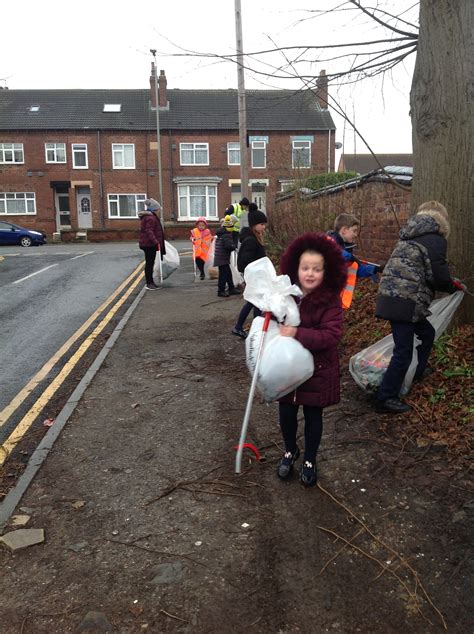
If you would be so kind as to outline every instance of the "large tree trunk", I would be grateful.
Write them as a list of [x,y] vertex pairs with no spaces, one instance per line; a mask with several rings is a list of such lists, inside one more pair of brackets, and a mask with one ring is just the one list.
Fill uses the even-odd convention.
[[[474,60],[472,41],[474,0],[420,0],[420,30],[417,57],[410,96],[413,133],[414,173],[412,197],[413,212],[422,201],[437,200],[446,206],[450,215],[451,231],[448,255],[453,274],[466,282],[470,291],[474,293],[473,152],[473,86],[472,65]],[[465,323],[473,321],[474,305],[472,296],[466,295],[460,310],[460,320]]]

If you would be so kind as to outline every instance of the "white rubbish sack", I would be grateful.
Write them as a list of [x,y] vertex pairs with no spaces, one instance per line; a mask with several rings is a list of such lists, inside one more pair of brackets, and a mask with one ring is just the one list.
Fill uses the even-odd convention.
[[[153,272],[154,278],[157,280],[161,278],[163,280],[170,276],[180,265],[180,257],[176,248],[167,241],[165,241],[165,247],[166,253],[163,257],[163,260],[160,259],[160,253],[157,251]],[[161,276],[160,275],[160,264],[161,266]]]
[[245,300],[256,306],[263,312],[271,312],[276,318],[279,323],[283,322],[287,325],[298,326],[300,322],[299,310],[293,296],[302,296],[302,291],[297,285],[293,285],[288,275],[277,276],[274,266],[269,258],[265,257],[248,264],[245,269],[244,278],[246,285],[243,296]]
[[239,272],[237,266],[237,252],[235,249],[230,255],[230,265],[232,276],[233,283],[236,287],[243,284],[244,280],[242,273]]
[[209,277],[208,272],[209,274],[209,268],[213,268],[214,266],[214,259],[215,249],[216,237],[214,236],[211,241],[211,243],[208,252],[207,258],[204,264],[204,268],[205,274]]
[[[257,388],[267,403],[278,399],[294,390],[312,376],[314,371],[313,355],[294,338],[279,335],[279,326],[275,321],[271,320],[265,337],[264,344],[257,381]],[[253,321],[250,331],[245,341],[247,366],[252,376],[255,368],[257,354],[261,340],[264,317],[256,317]]]
[[[368,392],[375,392],[380,384],[391,359],[394,345],[392,335],[388,335],[379,341],[351,357],[349,364],[349,370],[357,385]],[[435,330],[435,340],[443,334],[450,322],[463,297],[463,291],[458,291],[453,294],[434,301],[430,306],[431,315],[427,318]],[[401,392],[402,396],[407,394],[411,386],[417,365],[417,355],[416,346],[421,342],[415,337],[412,361],[405,377]]]

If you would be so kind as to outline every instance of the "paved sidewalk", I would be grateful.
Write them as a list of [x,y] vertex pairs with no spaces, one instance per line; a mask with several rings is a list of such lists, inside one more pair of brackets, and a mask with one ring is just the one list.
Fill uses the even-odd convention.
[[[454,579],[450,597],[442,580],[452,569],[426,534],[438,511],[427,496],[418,493],[419,514],[405,490],[390,488],[391,481],[373,477],[379,466],[372,445],[349,444],[349,438],[366,432],[366,406],[346,380],[343,403],[327,412],[319,465],[323,489],[304,490],[296,480],[281,484],[274,475],[281,452],[276,406],[255,402],[248,439],[259,447],[267,461],[258,463],[246,454],[242,476],[234,475],[235,445],[238,439],[249,385],[243,342],[229,333],[243,301],[239,297],[217,299],[215,281],[193,282],[191,258],[184,256],[180,270],[173,274],[159,291],[146,293],[88,388],[19,506],[32,515],[29,526],[45,530],[46,542],[12,554],[0,549],[1,633],[62,633],[83,631],[148,632],[442,632],[442,619],[415,589],[409,571],[396,567],[407,587],[391,574],[389,558],[395,558],[375,537],[380,536],[396,550],[409,553],[434,602],[449,619],[451,632],[467,632],[462,612],[463,596],[456,589],[462,578]],[[349,541],[359,534],[360,553],[343,546],[342,536]],[[350,507],[375,533],[366,533],[357,519],[346,510]],[[424,556],[413,560],[414,552],[423,552]],[[346,509],[336,502],[344,498]]]

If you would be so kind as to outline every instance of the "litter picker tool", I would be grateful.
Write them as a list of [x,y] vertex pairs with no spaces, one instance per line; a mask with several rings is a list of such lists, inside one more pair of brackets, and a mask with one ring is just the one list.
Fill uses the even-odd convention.
[[160,281],[160,285],[162,285],[163,281],[162,261],[161,258],[161,251],[159,248],[157,252],[158,263],[159,275]]
[[257,353],[256,361],[251,384],[244,416],[238,448],[236,456],[235,467],[235,472],[239,475],[241,472],[241,466],[243,450],[246,443],[245,442],[254,396],[256,388],[260,365],[263,349],[265,337],[271,317],[271,312],[266,311],[262,332]]

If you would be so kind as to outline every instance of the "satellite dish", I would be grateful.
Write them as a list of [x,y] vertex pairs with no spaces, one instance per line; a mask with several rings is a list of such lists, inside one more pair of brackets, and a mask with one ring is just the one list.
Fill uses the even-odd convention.
[[343,147],[341,142],[336,142],[335,145],[335,149],[339,150],[340,149]]

